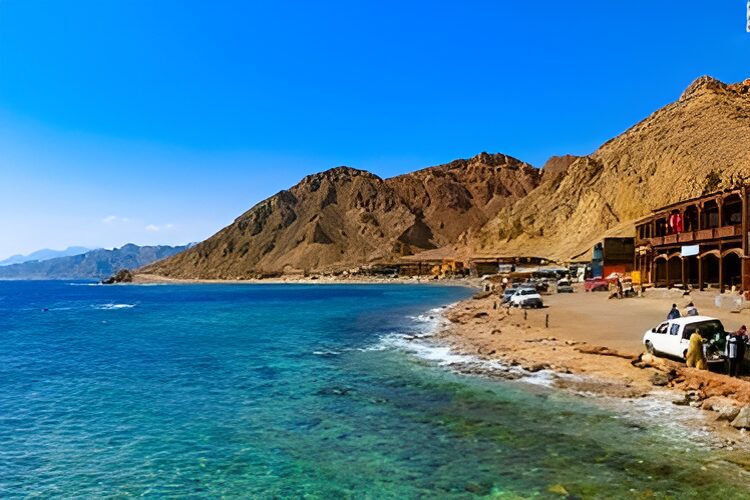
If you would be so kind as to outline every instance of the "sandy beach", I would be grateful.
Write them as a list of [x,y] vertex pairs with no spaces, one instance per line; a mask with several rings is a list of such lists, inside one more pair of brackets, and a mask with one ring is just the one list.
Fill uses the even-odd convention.
[[[734,313],[713,306],[713,297],[708,294],[684,298],[679,292],[653,291],[643,297],[609,300],[606,293],[586,293],[581,291],[572,294],[552,294],[544,296],[545,308],[533,310],[510,309],[501,305],[497,296],[469,299],[450,308],[445,312],[446,326],[436,334],[438,341],[450,345],[453,350],[534,373],[544,371],[550,373],[555,387],[583,395],[623,398],[640,398],[666,391],[672,394],[672,404],[688,405],[710,411],[702,412],[695,425],[706,426],[728,443],[749,443],[745,433],[734,428],[729,423],[743,406],[750,404],[750,377],[731,378],[722,374],[688,368],[679,361],[644,354],[642,339],[644,332],[664,319],[672,303],[682,307],[692,299],[704,314],[719,317],[728,331],[750,322],[748,311]],[[511,371],[508,378],[514,378],[519,374]]]
[[372,276],[337,276],[315,275],[306,276],[298,275],[289,275],[277,278],[218,279],[193,279],[173,278],[144,273],[133,274],[132,284],[262,284],[314,284],[318,285],[333,284],[428,284],[440,286],[461,286],[478,288],[480,281],[476,278],[464,278],[435,280],[424,276],[420,277],[398,277]]

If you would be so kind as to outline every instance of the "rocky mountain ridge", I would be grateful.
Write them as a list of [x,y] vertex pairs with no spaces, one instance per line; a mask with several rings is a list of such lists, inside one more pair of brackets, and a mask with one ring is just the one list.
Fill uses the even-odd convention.
[[633,221],[659,206],[701,194],[707,189],[707,179],[720,179],[716,187],[724,187],[750,176],[750,80],[728,85],[709,77],[700,77],[688,87],[679,98],[607,142],[590,155],[552,157],[541,170],[505,154],[484,154],[386,179],[361,170],[339,167],[305,177],[300,183],[261,202],[219,232],[192,249],[148,267],[142,271],[177,278],[237,278],[294,273],[340,270],[373,262],[394,262],[402,256],[440,249],[460,255],[530,255],[565,260],[584,255],[604,235],[633,235]]
[[[721,189],[750,176],[750,79],[737,84],[725,84],[710,77],[701,77],[691,84],[676,101],[658,110],[620,135],[606,142],[593,154],[577,158],[568,165],[562,174],[545,178],[535,191],[508,210],[501,211],[470,244],[474,251],[530,254],[542,254],[547,257],[563,260],[585,254],[604,235],[634,235],[633,221],[664,205],[703,194],[706,190]],[[707,186],[708,177],[721,179],[716,186]]]
[[151,263],[155,261],[169,257],[189,248],[189,245],[181,246],[139,246],[132,244],[128,244],[111,250],[103,249],[91,250],[82,254],[53,258],[41,261],[37,260],[0,267],[0,280],[47,280],[70,279],[102,279],[110,276],[122,269],[135,269]]
[[512,205],[516,199],[530,193],[538,184],[542,174],[534,167],[509,156],[482,154],[467,160],[461,160],[384,180],[372,173],[347,167],[338,167],[305,177],[298,184],[259,203],[215,235],[180,255],[146,268],[144,272],[179,278],[235,278],[344,269],[378,261],[392,262],[403,256],[441,247],[459,241],[466,241],[501,209]]

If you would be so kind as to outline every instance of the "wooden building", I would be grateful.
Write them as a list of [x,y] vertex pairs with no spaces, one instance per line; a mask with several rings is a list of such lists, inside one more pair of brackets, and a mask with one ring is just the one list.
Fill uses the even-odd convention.
[[660,286],[689,285],[703,290],[707,285],[722,290],[733,287],[746,293],[750,292],[750,257],[748,253],[748,186],[715,193],[679,202],[656,209],[651,215],[636,222],[636,244],[635,269],[641,272],[642,282]]
[[510,272],[522,267],[546,265],[550,262],[544,257],[524,256],[474,256],[469,259],[469,267],[473,276],[480,276],[502,272]]

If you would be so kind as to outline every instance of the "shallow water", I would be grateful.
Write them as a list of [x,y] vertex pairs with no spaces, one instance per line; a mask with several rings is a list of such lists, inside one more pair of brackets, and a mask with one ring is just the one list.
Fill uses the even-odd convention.
[[[455,374],[436,361],[440,350],[406,348],[399,336],[425,333],[433,324],[436,307],[460,300],[471,292],[462,288],[398,285],[241,285],[87,286],[58,282],[0,282],[0,496],[143,495],[147,496],[362,497],[553,497],[566,492],[572,497],[747,497],[746,476],[690,434],[672,425],[671,408],[636,407],[624,417],[610,405],[521,382],[499,381]],[[654,426],[643,412],[654,412]]]

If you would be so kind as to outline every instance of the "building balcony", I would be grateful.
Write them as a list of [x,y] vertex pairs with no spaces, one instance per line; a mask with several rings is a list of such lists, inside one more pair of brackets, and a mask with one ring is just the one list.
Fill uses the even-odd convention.
[[[655,237],[650,239],[651,246],[669,245],[678,243],[685,244],[707,240],[732,238],[741,236],[741,225],[733,225],[715,228],[711,228],[694,231],[687,231],[682,233],[666,235],[667,236]],[[644,240],[645,245],[649,240]]]
[[654,246],[659,246],[664,244],[664,237],[654,237],[652,238],[651,239],[651,245]]
[[695,241],[696,237],[695,232],[693,231],[685,231],[687,232],[679,233],[678,236],[678,241],[681,243],[686,243]]
[[715,238],[725,238],[737,236],[741,236],[741,226],[737,225],[729,226],[720,227],[715,229]]

